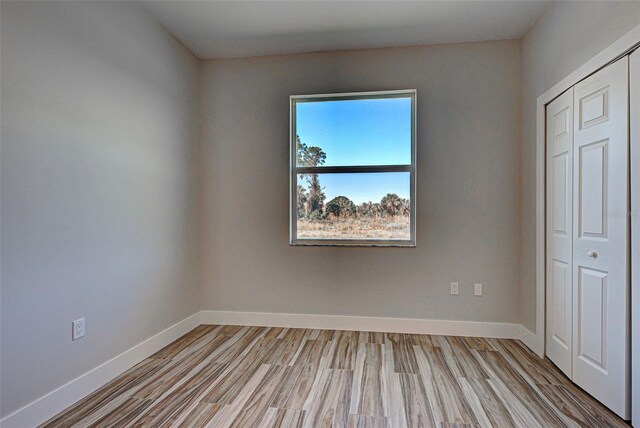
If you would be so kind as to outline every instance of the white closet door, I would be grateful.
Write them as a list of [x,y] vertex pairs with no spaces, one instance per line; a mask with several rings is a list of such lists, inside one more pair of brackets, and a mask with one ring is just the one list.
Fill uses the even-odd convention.
[[632,407],[633,411],[632,422],[634,426],[640,427],[640,51],[637,51],[630,56],[630,107],[631,129],[631,223],[632,245],[631,249],[632,271],[632,285],[631,290],[632,306],[632,366],[635,370],[632,370]]
[[574,86],[574,148],[573,277],[573,381],[623,418],[629,418],[629,251],[628,182],[629,178],[628,101],[629,93],[627,56]]
[[547,249],[546,272],[547,282],[546,305],[546,354],[568,377],[572,376],[572,238],[573,150],[573,88],[563,94],[547,106],[546,117],[547,146],[546,150],[547,210],[546,218],[547,228]]

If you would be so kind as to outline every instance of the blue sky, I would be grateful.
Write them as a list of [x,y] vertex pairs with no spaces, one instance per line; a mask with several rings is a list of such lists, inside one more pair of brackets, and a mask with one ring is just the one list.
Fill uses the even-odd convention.
[[364,165],[395,165],[411,163],[411,98],[388,98],[381,99],[299,102],[296,107],[296,130],[302,141],[309,146],[319,146],[327,153],[326,166]]
[[[296,131],[302,141],[309,146],[320,146],[327,155],[325,166],[370,165],[402,165],[411,163],[411,98],[388,98],[381,99],[299,102],[296,106]],[[339,195],[347,196],[357,204],[368,201],[377,202],[388,193],[395,193],[404,198],[409,198],[409,173],[368,173],[366,174],[321,174],[319,177],[328,201]]]

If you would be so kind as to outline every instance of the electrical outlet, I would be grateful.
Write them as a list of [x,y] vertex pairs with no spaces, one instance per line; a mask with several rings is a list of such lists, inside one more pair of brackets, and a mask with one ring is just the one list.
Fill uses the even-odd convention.
[[458,295],[459,293],[459,286],[458,282],[451,282],[450,289],[450,294],[453,295]]
[[72,340],[77,340],[85,336],[85,318],[81,318],[72,322]]
[[482,283],[475,283],[474,286],[474,296],[482,296],[483,294],[483,287]]

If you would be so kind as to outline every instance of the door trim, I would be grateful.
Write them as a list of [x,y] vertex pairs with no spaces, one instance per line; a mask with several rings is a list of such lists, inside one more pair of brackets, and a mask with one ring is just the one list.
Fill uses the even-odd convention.
[[[636,186],[640,189],[640,123],[637,119],[640,115],[640,49],[631,54],[629,59],[630,63],[629,81],[630,91],[630,170],[631,174],[630,189]],[[631,192],[631,289],[631,307],[640,308],[640,263],[637,262],[640,251],[640,192]],[[640,370],[632,370],[632,390],[631,394],[632,421],[635,426],[640,426]],[[631,346],[631,367],[640,367],[640,334],[632,335]],[[640,311],[632,312],[632,320],[631,331],[640,332]],[[634,73],[639,78],[635,79],[632,77]],[[635,255],[636,264],[632,263]]]
[[573,86],[631,51],[640,44],[640,25],[638,25],[611,45],[602,51],[537,98],[536,117],[536,263],[535,281],[536,285],[536,335],[535,346],[531,349],[541,357],[545,356],[545,294],[546,280],[545,276],[546,265],[545,261],[546,231],[545,219],[546,211],[545,197],[546,193],[545,185],[546,167],[545,163],[546,105]]

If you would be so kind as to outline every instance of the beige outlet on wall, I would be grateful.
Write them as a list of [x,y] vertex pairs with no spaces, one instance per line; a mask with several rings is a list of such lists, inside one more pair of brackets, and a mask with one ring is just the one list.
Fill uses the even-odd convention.
[[481,283],[475,283],[474,286],[474,296],[482,296],[483,294],[483,284]]
[[451,282],[450,287],[450,294],[453,295],[458,295],[459,293],[459,286],[458,282]]
[[85,336],[85,318],[81,318],[72,322],[72,340],[74,341],[79,339]]

